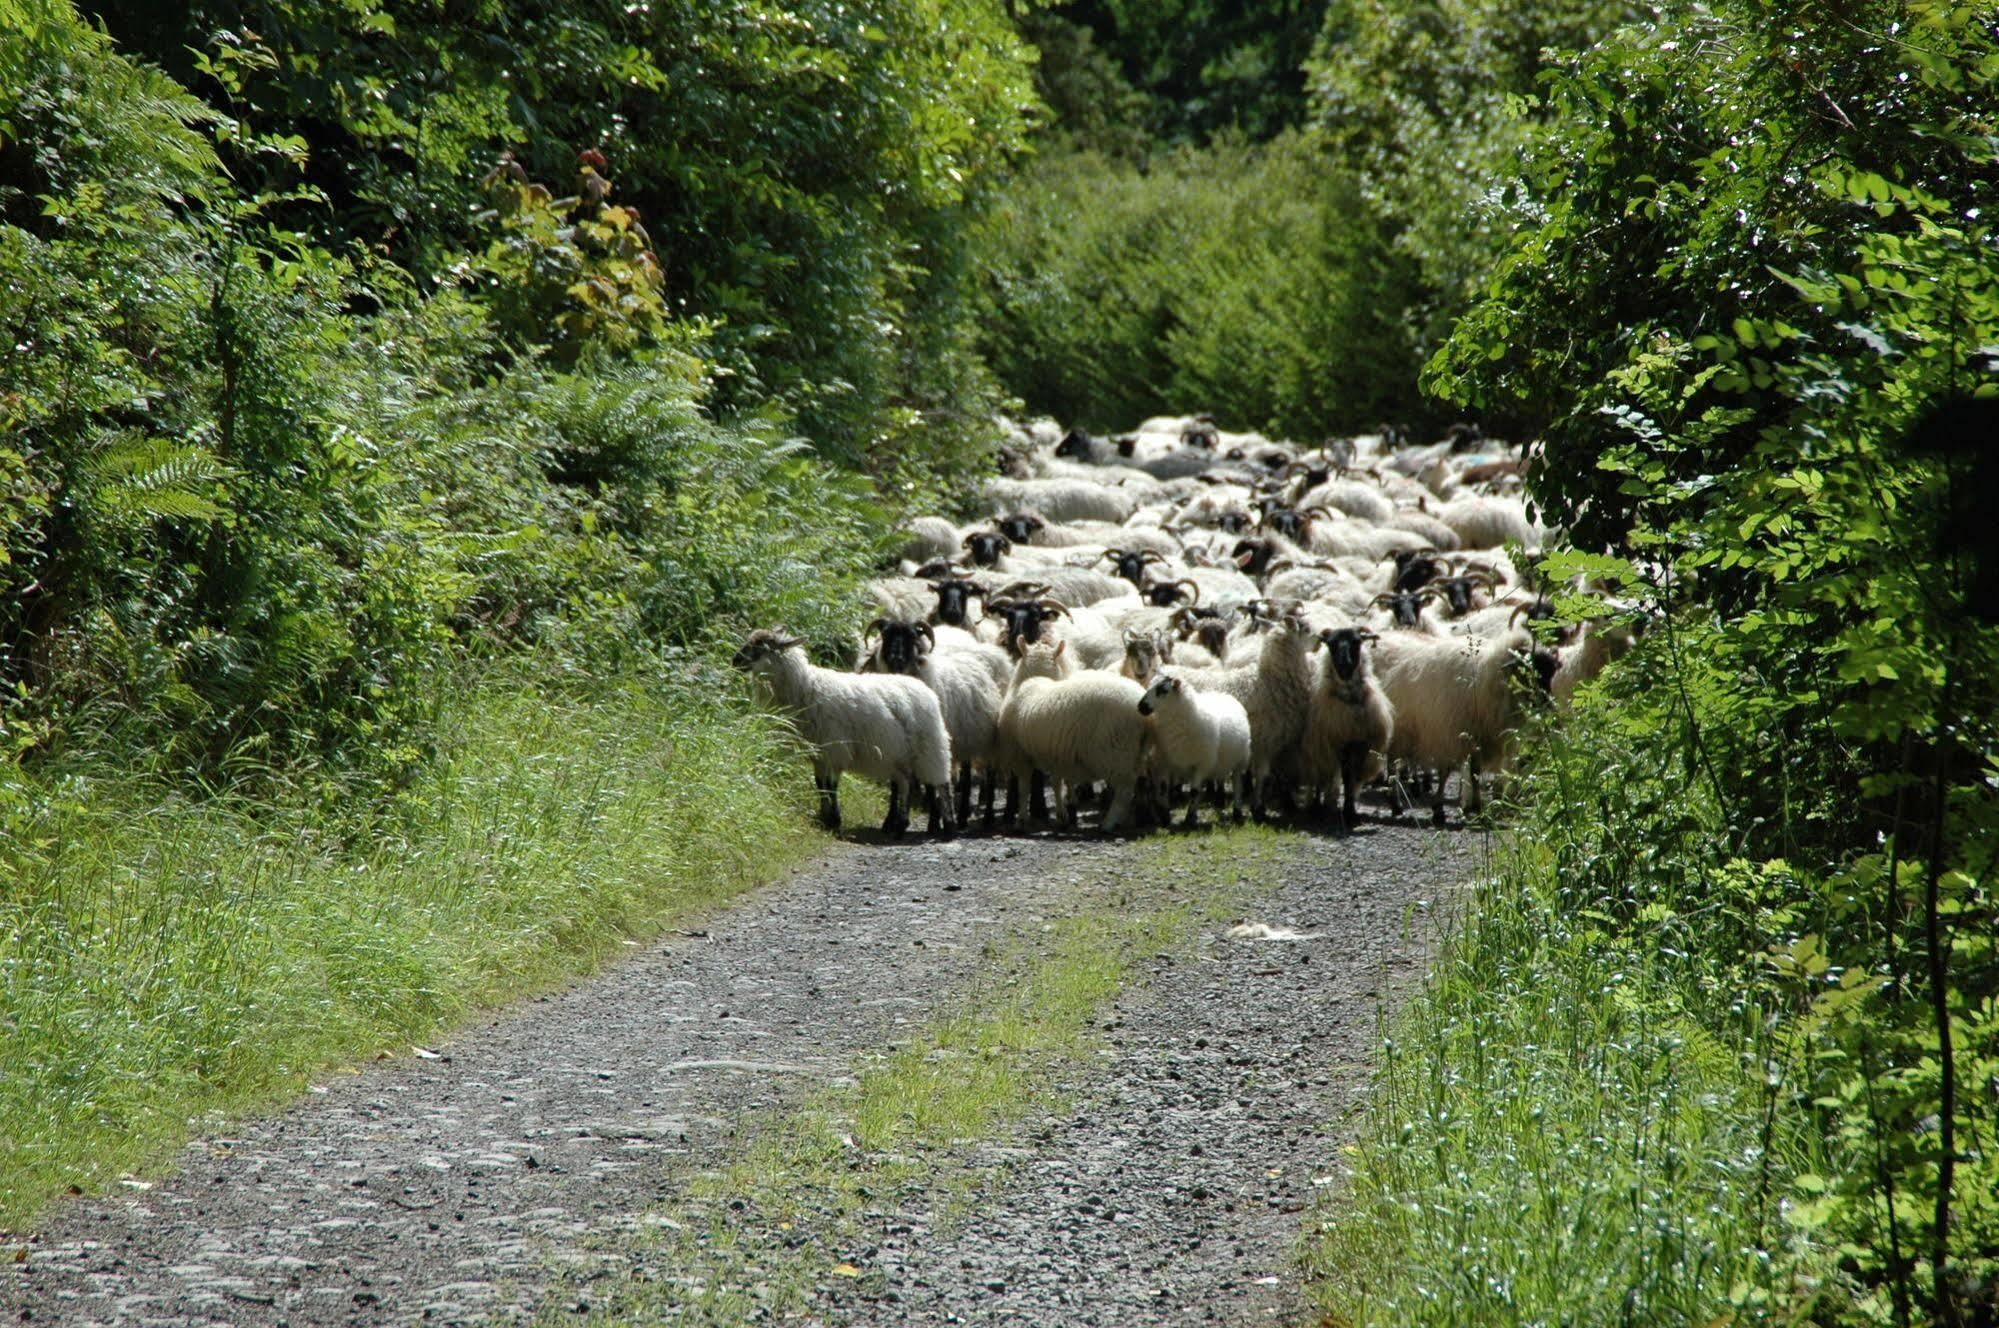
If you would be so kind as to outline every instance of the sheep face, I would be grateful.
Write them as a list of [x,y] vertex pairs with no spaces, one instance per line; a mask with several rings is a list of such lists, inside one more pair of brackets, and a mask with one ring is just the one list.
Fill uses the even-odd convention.
[[984,593],[978,584],[967,579],[952,578],[935,582],[932,587],[939,601],[932,615],[932,620],[961,628],[967,625],[969,600]]
[[1440,561],[1429,553],[1413,550],[1399,550],[1393,556],[1397,569],[1393,585],[1395,591],[1405,592],[1419,590],[1441,575],[1444,569]]
[[1242,571],[1253,577],[1260,577],[1266,574],[1270,562],[1278,553],[1278,546],[1269,540],[1253,537],[1248,537],[1238,541],[1234,547],[1231,556]]
[[868,634],[878,634],[880,639],[875,653],[885,671],[897,674],[910,675],[915,673],[925,655],[935,644],[934,634],[927,623],[912,623],[898,619],[878,618],[868,628]]
[[1297,543],[1304,537],[1310,518],[1294,509],[1283,507],[1274,507],[1265,513],[1262,522],[1263,528]]
[[1474,598],[1477,591],[1489,585],[1489,581],[1473,573],[1437,579],[1431,582],[1429,588],[1441,592],[1448,606],[1448,616],[1455,618],[1462,617],[1476,607]]
[[787,650],[803,647],[802,640],[790,636],[787,630],[780,627],[776,629],[760,629],[753,631],[733,657],[731,663],[736,668],[749,671],[760,671],[758,667]]
[[1103,557],[1114,564],[1116,575],[1142,588],[1144,583],[1145,569],[1149,564],[1163,562],[1163,558],[1155,552],[1148,550],[1126,550],[1118,548],[1107,548]]
[[1376,596],[1373,602],[1374,606],[1387,609],[1395,626],[1405,629],[1419,628],[1423,607],[1436,597],[1434,592],[1428,588],[1417,591],[1395,591]]
[[1152,679],[1161,664],[1171,660],[1171,640],[1164,635],[1128,629],[1124,632],[1124,647],[1125,655],[1122,673],[1143,685]]
[[1020,655],[1023,647],[1040,641],[1043,624],[1055,616],[1066,616],[1066,609],[1050,600],[1026,601],[998,599],[989,604],[989,611],[998,616],[1004,625],[1004,645],[1009,652]]
[[1318,634],[1319,644],[1327,651],[1333,675],[1342,683],[1351,683],[1361,670],[1363,645],[1379,640],[1375,633],[1359,628],[1325,629]]
[[1055,446],[1054,455],[1058,457],[1088,459],[1092,452],[1095,440],[1085,431],[1079,428],[1071,428]]
[[975,531],[963,537],[962,544],[976,565],[989,567],[995,565],[1002,556],[1010,551],[1013,543],[1009,537],[998,531]]
[[1043,518],[1031,512],[1015,512],[995,521],[996,528],[1015,544],[1027,544],[1034,534],[1044,529],[1047,524]]
[[1153,679],[1140,699],[1137,708],[1140,714],[1146,716],[1153,715],[1163,697],[1180,694],[1184,687],[1183,681],[1173,675],[1162,674]]
[[1197,604],[1200,596],[1199,586],[1191,580],[1183,579],[1175,581],[1156,583],[1142,588],[1142,593],[1147,602],[1156,607],[1170,607],[1180,603]]

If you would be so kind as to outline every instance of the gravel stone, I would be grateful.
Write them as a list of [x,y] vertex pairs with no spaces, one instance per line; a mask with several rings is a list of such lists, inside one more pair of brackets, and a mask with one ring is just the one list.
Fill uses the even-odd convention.
[[[983,949],[1066,911],[1075,883],[1135,864],[1144,845],[1086,837],[852,844],[591,979],[467,1025],[449,1043],[323,1078],[292,1109],[192,1140],[179,1167],[150,1185],[59,1205],[19,1262],[0,1262],[0,1318],[78,1326],[349,1325],[511,1322],[579,1303],[579,1281],[618,1244],[603,1235],[672,1221],[647,1211],[673,1200],[674,1175],[727,1160],[740,1123],[783,1108],[948,1006],[980,969]],[[1420,972],[1428,929],[1418,902],[1439,901],[1477,868],[1477,836],[1379,824],[1343,840],[1299,839],[1286,880],[1259,920],[1317,938],[1251,941],[1215,931],[1192,957],[1163,955],[1105,1018],[1103,1053],[1068,1066],[1062,1089],[1073,1109],[981,1150],[974,1162],[995,1169],[967,1217],[933,1214],[920,1194],[879,1212],[859,1281],[825,1289],[821,1310],[833,1321],[874,1324],[1045,1322],[1068,1325],[1268,1322],[1300,1311],[1290,1257],[1314,1175],[1337,1146],[1327,1127],[1362,1091],[1380,1001]]]

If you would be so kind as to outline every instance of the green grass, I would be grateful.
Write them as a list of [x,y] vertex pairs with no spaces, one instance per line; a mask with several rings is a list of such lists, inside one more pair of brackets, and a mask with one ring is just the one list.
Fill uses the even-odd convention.
[[1682,983],[1699,980],[1700,959],[1612,945],[1596,920],[1557,905],[1546,857],[1518,846],[1495,878],[1474,894],[1423,988],[1393,1021],[1357,1140],[1345,1150],[1351,1178],[1315,1213],[1304,1251],[1327,1325],[1712,1324],[1755,1321],[1759,1308],[1796,1299],[1798,1268],[1777,1200],[1791,1171],[1812,1169],[1807,1138],[1767,1132],[1753,1026],[1732,1037],[1711,1032],[1687,1012]]
[[295,1094],[314,1073],[432,1037],[472,1010],[586,970],[622,946],[774,875],[821,841],[804,816],[808,783],[769,722],[714,698],[607,682],[564,695],[499,676],[461,687],[443,722],[440,759],[390,816],[360,824],[325,807],[194,801],[118,774],[73,775],[12,791],[32,831],[0,855],[11,874],[0,911],[0,1228],[24,1227],[53,1196],[160,1165],[189,1134]]
[[649,1236],[620,1262],[641,1272],[627,1281],[589,1286],[593,1324],[737,1324],[796,1315],[825,1287],[877,1285],[881,1275],[868,1267],[869,1211],[918,1189],[942,1211],[963,1203],[986,1173],[967,1163],[971,1146],[1005,1136],[1029,1115],[1055,1106],[1056,1069],[1096,1048],[1095,1018],[1132,980],[1139,959],[1183,947],[1275,884],[1291,836],[1247,826],[1211,836],[1163,839],[1141,846],[1117,873],[1076,890],[1073,911],[997,946],[982,977],[956,1008],[862,1066],[850,1084],[821,1092],[757,1133],[740,1157],[719,1170],[689,1176],[683,1199],[648,1217]]

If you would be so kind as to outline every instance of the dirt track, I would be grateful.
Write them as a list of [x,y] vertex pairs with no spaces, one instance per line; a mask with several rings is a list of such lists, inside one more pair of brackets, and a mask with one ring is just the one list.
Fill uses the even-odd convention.
[[[65,1207],[0,1279],[0,1313],[16,1321],[70,1324],[291,1324],[470,1323],[548,1309],[575,1291],[562,1270],[573,1254],[674,1196],[674,1176],[729,1157],[737,1132],[948,1006],[975,974],[985,944],[1034,932],[1083,881],[1130,868],[1145,846],[1116,840],[971,838],[954,844],[852,845],[590,981],[466,1028],[446,1046],[330,1078],[287,1113],[191,1144],[177,1171],[150,1187]],[[941,1224],[921,1193],[884,1218],[872,1290],[827,1295],[814,1312],[833,1323],[1059,1322],[1065,1325],[1283,1321],[1301,1312],[1290,1256],[1304,1206],[1335,1153],[1334,1123],[1362,1084],[1381,999],[1418,971],[1430,910],[1477,866],[1477,836],[1379,824],[1347,841],[1296,838],[1261,920],[1318,935],[1304,940],[1246,940],[1209,928],[1193,952],[1163,958],[1108,1016],[1103,1053],[1065,1069],[1067,1112],[990,1146],[972,1215]]]

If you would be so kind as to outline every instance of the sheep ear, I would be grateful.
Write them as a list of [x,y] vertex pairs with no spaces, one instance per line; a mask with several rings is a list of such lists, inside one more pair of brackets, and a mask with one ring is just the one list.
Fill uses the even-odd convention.
[[1067,641],[1065,640],[1058,642],[1054,651],[1054,656],[1058,658],[1062,657],[1066,651]]

